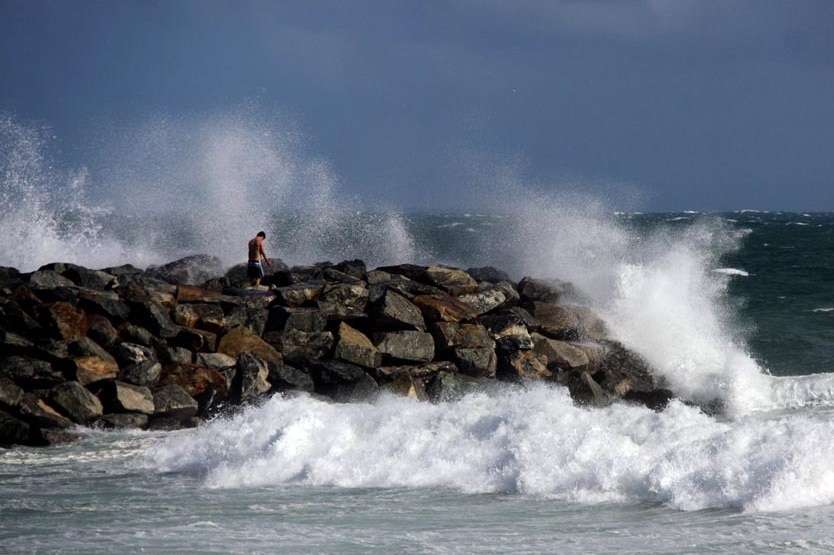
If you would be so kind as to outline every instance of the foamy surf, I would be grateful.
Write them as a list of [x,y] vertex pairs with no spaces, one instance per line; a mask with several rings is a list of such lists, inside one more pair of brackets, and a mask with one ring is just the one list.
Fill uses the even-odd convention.
[[834,502],[834,444],[830,440],[834,424],[829,418],[798,413],[768,419],[748,417],[733,421],[718,421],[676,401],[660,414],[640,407],[618,405],[596,410],[577,408],[563,390],[538,384],[527,388],[513,388],[495,395],[473,394],[453,403],[430,404],[387,396],[374,403],[333,404],[306,397],[276,397],[229,420],[217,420],[200,429],[176,434],[150,447],[141,458],[141,464],[149,470],[199,475],[208,487],[230,489],[285,485],[330,486],[349,488],[448,488],[469,493],[516,493],[584,503],[615,502],[653,502],[686,511],[720,507],[767,512]]

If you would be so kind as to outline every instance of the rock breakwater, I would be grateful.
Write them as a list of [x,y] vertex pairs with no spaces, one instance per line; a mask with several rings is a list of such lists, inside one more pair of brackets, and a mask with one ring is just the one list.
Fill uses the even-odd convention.
[[246,288],[243,265],[226,270],[214,256],[197,255],[143,270],[128,265],[97,270],[56,262],[24,275],[13,268],[0,267],[0,445],[45,445],[70,439],[78,425],[112,428],[171,429],[196,426],[206,419],[277,393],[301,391],[343,402],[368,400],[385,391],[431,402],[453,401],[466,393],[501,382],[549,381],[567,387],[576,403],[599,406],[622,400],[662,410],[672,396],[642,358],[608,336],[604,322],[585,305],[570,283],[526,277],[517,283],[497,268],[457,268],[406,264],[369,269],[359,260],[291,267],[277,261],[261,289]]

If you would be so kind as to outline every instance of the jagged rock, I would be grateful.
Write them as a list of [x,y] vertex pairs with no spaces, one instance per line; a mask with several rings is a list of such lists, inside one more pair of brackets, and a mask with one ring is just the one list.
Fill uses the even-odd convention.
[[476,392],[485,386],[488,380],[481,378],[477,378],[465,375],[446,372],[439,372],[435,377],[426,384],[426,391],[430,399],[434,402],[453,402],[458,400],[468,394]]
[[459,300],[471,306],[477,311],[479,316],[498,309],[511,306],[518,302],[520,297],[510,282],[500,282],[492,286],[482,289],[477,292],[460,296]]
[[375,368],[381,365],[382,355],[373,344],[369,338],[343,321],[339,327],[338,337],[339,337],[335,350],[334,357],[340,360],[368,368]]
[[105,317],[98,314],[90,314],[88,317],[88,329],[87,333],[88,337],[105,348],[110,348],[118,341],[119,337],[118,332],[109,320]]
[[307,283],[287,286],[278,288],[273,291],[277,298],[276,302],[284,306],[297,307],[318,300],[325,288],[325,284],[311,284]]
[[119,368],[111,356],[108,361],[97,356],[84,356],[72,358],[76,366],[75,373],[76,379],[83,387],[102,380],[111,380],[116,378],[119,374]]
[[573,293],[573,285],[559,280],[542,280],[529,277],[525,277],[519,282],[518,291],[522,299],[532,301],[539,301],[549,303],[557,303],[562,297]]
[[[187,348],[167,344],[161,341],[157,341],[154,345],[154,348],[157,354],[159,362],[164,365],[183,363],[189,363],[193,361],[195,354]],[[199,353],[203,354],[207,353]]]
[[278,331],[283,332],[291,329],[308,332],[319,332],[324,331],[327,324],[327,319],[324,313],[317,308],[307,307],[289,307],[277,306],[270,309],[264,330],[265,332]]
[[105,290],[115,285],[116,281],[114,276],[103,271],[90,269],[79,266],[74,266],[61,273],[80,286],[88,289],[101,290]]
[[0,376],[0,409],[9,410],[15,409],[19,406],[24,394],[23,389],[18,386],[10,379],[4,376]]
[[527,379],[543,379],[551,377],[552,373],[547,367],[547,361],[545,357],[530,350],[523,351],[515,351],[504,354],[500,357],[498,371],[497,375],[502,379],[508,380]]
[[245,352],[240,354],[237,360],[237,381],[233,386],[233,390],[240,403],[249,404],[255,401],[262,395],[271,389],[271,385],[268,380],[269,370],[267,362],[261,359],[251,352]]
[[494,340],[485,326],[478,324],[463,324],[455,322],[437,322],[431,325],[431,332],[434,339],[436,348],[438,352],[444,352],[455,347],[468,348],[483,348],[494,349]]
[[148,347],[152,347],[156,339],[152,333],[143,327],[128,323],[119,327],[119,335],[123,342],[133,343],[143,345]]
[[155,391],[153,396],[154,404],[154,420],[158,417],[167,417],[175,419],[178,423],[183,423],[196,415],[198,408],[198,404],[180,385],[168,385]]
[[453,360],[460,373],[466,375],[474,377],[495,378],[497,367],[497,356],[495,350],[491,348],[455,348],[452,355]]
[[68,345],[68,353],[73,356],[95,356],[116,365],[116,361],[110,353],[97,343],[88,337],[83,337]]
[[134,343],[124,342],[119,345],[116,351],[116,357],[119,363],[123,366],[127,366],[148,361],[156,362],[157,358],[155,352],[150,348],[146,346]]
[[320,297],[320,302],[326,303],[337,306],[344,309],[352,309],[359,312],[363,312],[366,308],[368,302],[369,294],[367,286],[360,281],[359,283],[341,283],[333,285],[329,285],[325,287]]
[[149,266],[145,272],[145,275],[173,284],[198,285],[210,279],[224,274],[224,268],[221,261],[216,257],[204,254],[198,254],[185,257],[160,266]]
[[217,351],[237,359],[241,353],[250,351],[265,361],[283,362],[282,355],[273,347],[262,339],[244,328],[234,328],[227,332],[221,339]]
[[381,386],[380,389],[394,394],[422,401],[428,401],[429,398],[425,388],[425,384],[422,380],[414,378],[408,374],[404,374],[389,382]]
[[613,402],[612,396],[601,387],[588,372],[583,371],[572,374],[567,384],[572,398],[579,404],[600,407],[607,406]]
[[452,322],[457,322],[474,320],[478,315],[477,311],[471,306],[451,295],[418,295],[413,299],[413,303],[420,309],[426,321],[435,322],[441,321]]
[[367,269],[366,264],[362,260],[354,259],[355,260],[343,261],[335,265],[333,268],[334,269],[358,280],[366,280],[367,276]]
[[30,433],[30,429],[28,424],[16,418],[7,412],[0,410],[0,445],[4,446],[18,444],[27,444]]
[[92,422],[92,426],[104,429],[148,429],[149,423],[149,419],[148,414],[134,412],[130,413],[106,414]]
[[478,289],[477,281],[464,271],[459,269],[442,266],[431,266],[426,269],[425,275],[430,284],[437,286],[452,295],[462,295],[471,293],[475,293]]
[[315,390],[315,386],[312,378],[308,373],[294,367],[280,363],[269,362],[268,367],[269,371],[268,380],[276,391],[298,390],[311,392]]
[[486,267],[468,268],[467,273],[479,282],[487,282],[496,284],[500,282],[510,282],[512,281],[509,275],[505,272],[491,266],[484,266]]
[[334,338],[332,333],[328,331],[322,332],[306,332],[298,330],[289,330],[280,335],[276,343],[284,358],[291,361],[296,361],[305,358],[322,358],[328,356],[332,349],[334,344]]
[[172,345],[187,349],[194,352],[212,352],[218,349],[217,338],[217,334],[206,330],[194,328],[180,327],[179,331],[175,337],[169,340]]
[[259,307],[243,306],[236,306],[229,311],[226,315],[226,323],[228,328],[242,327],[247,329],[254,334],[260,336],[265,332],[269,314],[267,310]]
[[60,414],[43,400],[31,393],[24,393],[19,409],[20,414],[23,419],[32,425],[39,428],[53,428],[64,429],[72,427],[74,425],[73,421]]
[[153,334],[159,337],[166,338],[171,338],[176,336],[179,332],[179,327],[175,324],[166,308],[160,303],[154,300],[146,300],[143,302],[135,302],[131,303],[131,321],[134,323],[146,328]]
[[0,362],[0,370],[17,384],[27,390],[42,388],[50,388],[66,380],[64,374],[50,363],[46,361],[22,355],[8,357]]
[[118,376],[119,380],[135,385],[149,387],[154,387],[158,382],[162,369],[153,350],[141,345],[126,342],[119,345],[116,354],[118,360],[122,367]]
[[50,290],[59,287],[71,287],[75,285],[71,280],[63,276],[59,273],[53,270],[40,270],[32,273],[29,277],[28,283],[29,287],[35,290]]
[[87,317],[83,310],[79,309],[67,302],[55,302],[50,304],[42,306],[39,312],[39,323],[46,331],[55,337],[67,342],[75,341],[87,334]]
[[67,381],[52,388],[48,394],[48,403],[74,422],[81,424],[87,423],[103,414],[103,408],[98,398],[76,381]]
[[304,365],[312,377],[315,384],[315,392],[329,397],[338,402],[346,402],[366,399],[374,395],[378,390],[378,385],[375,380],[359,367],[348,363],[332,360],[316,360],[308,359],[304,361]]
[[579,306],[557,306],[546,302],[534,301],[527,305],[531,313],[539,323],[538,329],[542,334],[552,338],[571,341],[581,340],[587,338],[598,340],[603,339],[606,334],[605,326],[599,318],[589,309]]
[[142,277],[136,277],[122,278],[122,282],[116,290],[121,297],[130,304],[133,303],[141,303],[154,302],[160,304],[166,308],[171,307],[175,304],[176,286],[165,281],[146,276]]
[[[159,386],[178,385],[184,389],[188,394],[196,399],[208,390],[212,390],[222,397],[229,397],[229,389],[226,378],[222,373],[215,369],[191,363],[180,363],[165,366],[162,370],[159,381]],[[233,361],[233,366],[238,361]]]
[[223,370],[235,366],[236,362],[236,359],[223,353],[197,353],[195,356],[195,363],[198,365],[217,370]]
[[154,399],[150,389],[146,387],[138,386],[113,380],[103,384],[102,387],[98,393],[98,397],[105,411],[112,413],[133,412],[148,415],[154,413]]
[[408,330],[380,332],[374,333],[374,342],[376,347],[386,360],[394,360],[420,362],[428,362],[433,360],[435,351],[434,341],[431,335],[424,332]]
[[590,361],[586,351],[570,343],[562,341],[550,339],[540,334],[534,333],[532,336],[534,343],[534,352],[544,357],[548,368],[552,370],[580,371],[589,369]]
[[209,304],[188,303],[186,304],[179,304],[174,308],[173,317],[175,323],[181,326],[189,328],[195,328],[209,331],[215,333],[221,333],[226,329],[227,325],[224,313],[220,306]]
[[380,298],[371,311],[375,325],[393,329],[412,329],[422,331],[426,329],[425,321],[419,308],[402,295],[390,289],[385,289]]

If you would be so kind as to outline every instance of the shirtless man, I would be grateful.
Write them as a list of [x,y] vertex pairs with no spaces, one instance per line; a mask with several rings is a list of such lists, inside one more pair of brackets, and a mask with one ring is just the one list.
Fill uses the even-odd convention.
[[248,243],[248,254],[247,275],[251,285],[259,287],[261,280],[264,276],[264,272],[261,263],[262,257],[269,267],[273,266],[266,254],[264,247],[264,241],[266,236],[264,231],[260,231],[255,238],[251,239]]

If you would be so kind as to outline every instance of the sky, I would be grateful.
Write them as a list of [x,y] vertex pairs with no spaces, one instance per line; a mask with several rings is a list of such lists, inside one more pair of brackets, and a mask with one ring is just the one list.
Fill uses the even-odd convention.
[[[611,204],[648,211],[761,209],[770,210],[834,210],[834,2],[827,0],[542,0],[368,1],[0,0],[0,112],[50,128],[65,164],[87,167],[94,181],[116,133],[127,135],[151,121],[188,122],[218,119],[241,113],[300,144],[305,156],[324,161],[340,188],[371,206],[387,204],[410,210],[466,209],[483,184],[504,180],[546,191],[581,190],[611,198]],[[97,183],[106,192],[106,178]]]

